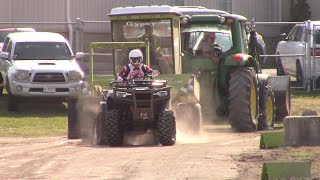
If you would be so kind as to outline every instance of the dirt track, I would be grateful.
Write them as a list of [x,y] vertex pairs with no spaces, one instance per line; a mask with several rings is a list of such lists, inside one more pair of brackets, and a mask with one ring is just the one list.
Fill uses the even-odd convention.
[[178,133],[178,141],[176,145],[168,147],[156,146],[129,146],[118,148],[112,148],[105,146],[93,146],[85,144],[80,140],[69,140],[65,137],[20,138],[1,138],[0,141],[0,179],[19,179],[23,178],[50,179],[100,179],[104,178],[125,179],[183,179],[187,178],[196,179],[235,179],[238,175],[239,168],[233,157],[247,151],[258,150],[258,135],[254,133],[252,134],[244,134],[232,133],[229,128],[214,129],[197,137],[187,137]]
[[81,140],[69,140],[65,137],[17,138],[0,138],[0,179],[259,179],[261,174],[262,161],[267,151],[258,149],[259,141],[259,133],[239,133],[231,132],[229,127],[222,126],[218,126],[209,129],[199,137],[188,137],[178,132],[178,141],[176,145],[167,147],[157,146],[128,146],[117,148],[113,148],[106,146],[94,146],[83,143]]

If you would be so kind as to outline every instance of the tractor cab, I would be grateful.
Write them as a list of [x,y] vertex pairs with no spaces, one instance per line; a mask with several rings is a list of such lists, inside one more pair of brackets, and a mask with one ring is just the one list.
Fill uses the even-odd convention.
[[[211,70],[215,71],[219,65],[238,66],[241,64],[244,65],[247,60],[254,61],[254,59],[246,55],[250,54],[248,46],[247,34],[245,26],[246,18],[240,15],[228,14],[223,14],[221,15],[196,15],[181,17],[182,40],[183,64],[183,72],[187,73],[192,71],[191,67],[200,66],[199,68],[205,70]],[[219,51],[217,55],[219,59],[219,63],[213,63],[209,58],[205,56],[201,44],[208,42],[209,36],[206,34],[212,34],[213,32],[215,39],[213,44],[220,46],[220,50],[213,47],[211,48],[215,51]],[[242,54],[241,55],[234,56],[236,54]],[[239,60],[236,58],[243,58]]]
[[[164,6],[145,6],[125,7],[113,8],[110,14],[107,15],[111,18],[112,41],[121,43],[122,42],[126,45],[114,49],[114,65],[115,75],[124,66],[129,63],[128,53],[133,49],[140,49],[143,53],[143,63],[149,66],[153,69],[159,70],[161,74],[181,74],[180,45],[180,40],[179,19],[180,13],[176,11],[174,7],[162,5]],[[138,46],[134,45],[131,46],[130,43],[140,43]]]

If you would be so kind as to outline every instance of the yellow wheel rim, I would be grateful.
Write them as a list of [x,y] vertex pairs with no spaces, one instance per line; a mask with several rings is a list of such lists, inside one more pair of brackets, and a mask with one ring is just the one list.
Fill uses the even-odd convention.
[[270,127],[272,125],[274,112],[273,103],[272,99],[269,95],[267,98],[266,107],[266,111],[267,123]]

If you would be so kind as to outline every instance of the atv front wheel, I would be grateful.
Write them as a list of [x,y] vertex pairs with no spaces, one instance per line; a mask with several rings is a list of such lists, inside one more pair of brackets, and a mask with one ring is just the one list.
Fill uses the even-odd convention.
[[175,117],[173,111],[164,109],[159,114],[158,123],[157,121],[157,126],[159,137],[159,141],[163,146],[167,146],[174,145],[176,140],[176,124]]
[[105,135],[105,139],[109,144],[111,146],[121,146],[123,143],[123,135],[120,124],[120,120],[119,111],[115,109],[110,109],[112,110],[107,110],[105,114],[105,124],[104,122],[105,127],[105,131],[106,131]]
[[232,127],[233,128],[238,131],[245,132],[250,132],[255,131],[257,126],[258,110],[258,96],[257,81],[256,76],[253,69],[246,67],[241,67],[236,69],[230,74],[229,89],[229,95],[228,99],[229,103],[229,115],[228,117]]

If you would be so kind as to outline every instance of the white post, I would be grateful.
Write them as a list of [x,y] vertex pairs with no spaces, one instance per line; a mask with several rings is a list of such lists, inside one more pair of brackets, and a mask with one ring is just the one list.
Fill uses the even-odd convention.
[[312,34],[311,20],[307,20],[305,26],[306,24],[306,35],[305,52],[305,59],[307,67],[306,70],[306,81],[305,81],[307,84],[307,91],[310,92],[310,89],[313,84],[313,65],[314,67],[313,58],[311,56],[311,47],[312,40],[311,42]]

